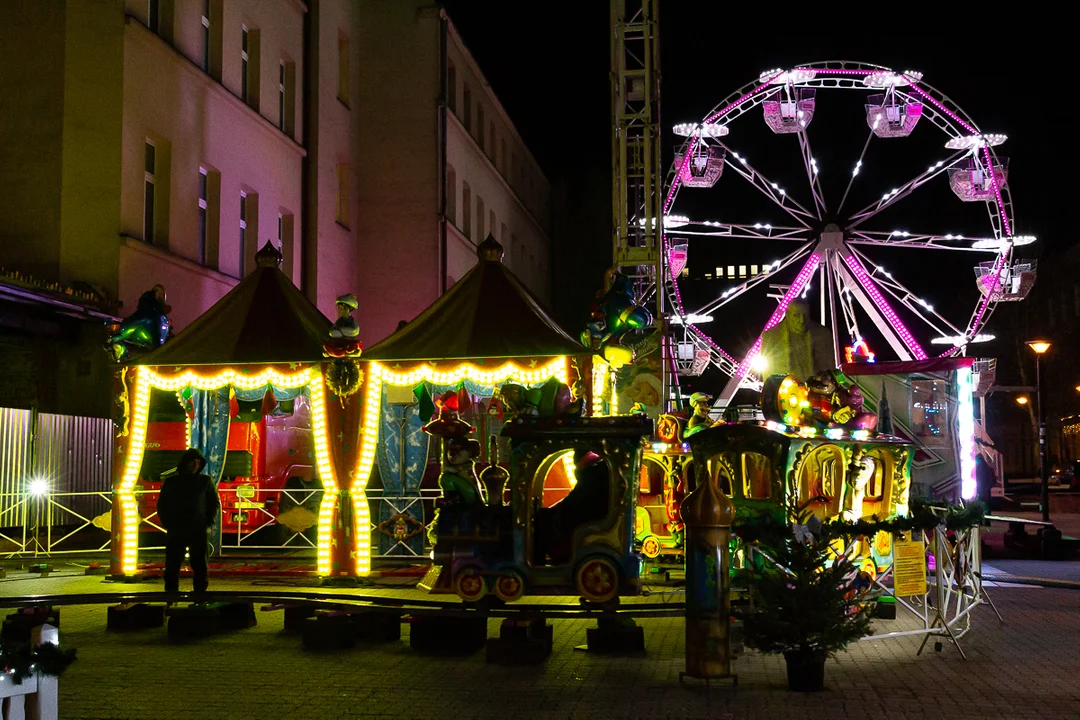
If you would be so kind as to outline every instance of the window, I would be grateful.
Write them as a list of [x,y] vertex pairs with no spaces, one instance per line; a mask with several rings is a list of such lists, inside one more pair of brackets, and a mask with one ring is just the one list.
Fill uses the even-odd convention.
[[496,146],[496,133],[494,123],[490,122],[488,130],[488,138],[487,151],[494,163],[496,160],[497,149]]
[[489,234],[494,234],[496,227],[496,217],[493,209],[489,211],[488,230]]
[[278,101],[279,117],[279,128],[288,135],[292,137],[294,130],[295,108],[295,63],[283,58],[279,63]]
[[462,123],[467,131],[471,132],[472,110],[472,101],[470,87],[464,83],[463,94]]
[[203,0],[203,7],[201,20],[203,43],[203,52],[202,67],[205,72],[210,73],[211,51],[211,19],[210,0]]
[[467,182],[463,182],[462,201],[462,222],[460,228],[466,237],[471,237],[471,224],[472,212],[471,205],[472,201],[471,188]]
[[477,242],[481,242],[484,238],[485,203],[481,197],[477,196],[477,210],[476,214],[477,228],[477,232],[473,239]]
[[157,167],[156,146],[147,140],[145,144],[144,169],[144,208],[143,241],[152,245],[155,241],[156,184],[157,180],[156,171]]
[[259,30],[242,26],[241,47],[241,99],[253,109],[258,111],[260,91],[259,86]]
[[750,267],[750,274],[755,277],[758,273],[759,266],[756,264],[752,264]]
[[501,224],[499,239],[502,243],[506,244],[507,232],[507,227],[505,223]]
[[950,440],[948,433],[948,404],[946,383],[942,380],[926,379],[912,379],[911,384],[912,429],[916,438],[928,446],[944,446],[949,444]]
[[742,278],[746,278],[747,274],[747,266],[745,265],[739,265],[739,277]]
[[295,280],[294,275],[294,242],[293,238],[294,228],[294,218],[293,214],[285,210],[281,210],[278,215],[278,244],[283,256],[283,263],[282,270],[290,278]]
[[339,33],[338,42],[338,99],[348,106],[350,98],[350,44],[349,39],[344,33]]
[[728,266],[727,267],[727,277],[731,278],[735,277],[735,267],[734,265],[730,265]]
[[723,267],[719,266],[715,268],[715,274],[716,278],[720,279],[724,277],[723,271]]
[[208,241],[208,195],[209,185],[207,171],[200,167],[199,181],[198,216],[196,259],[199,264],[206,265]]
[[349,199],[350,187],[349,164],[339,163],[337,168],[336,222],[347,228],[350,226],[350,206]]
[[446,217],[452,224],[456,224],[456,208],[457,186],[456,172],[453,167],[448,165],[447,170],[446,187],[445,191],[446,195]]
[[249,45],[250,41],[248,28],[242,28],[241,77],[241,99],[248,103],[249,93]]
[[485,118],[485,112],[482,104],[477,104],[477,124],[475,136],[482,152],[485,150],[484,136]]
[[155,33],[158,33],[160,28],[160,0],[148,0],[148,16],[147,25],[150,30]]
[[498,169],[505,174],[505,166],[507,162],[507,147],[505,138],[502,138],[500,142],[500,152],[497,165]]
[[248,194],[241,192],[240,200],[239,221],[238,266],[238,271],[236,277],[243,277],[248,235]]
[[199,168],[198,209],[198,244],[196,250],[196,257],[199,263],[209,267],[217,267],[219,262],[220,193],[220,173],[204,166]]
[[452,63],[449,63],[447,71],[446,92],[446,102],[448,107],[451,111],[456,113],[457,109],[457,101],[456,103],[457,93],[456,69]]
[[279,127],[284,131],[286,127],[286,65],[283,60],[279,62],[278,104],[279,114]]

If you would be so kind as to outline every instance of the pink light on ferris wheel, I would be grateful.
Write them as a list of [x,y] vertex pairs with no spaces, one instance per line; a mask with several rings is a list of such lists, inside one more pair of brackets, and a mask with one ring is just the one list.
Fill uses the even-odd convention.
[[928,356],[895,312],[873,281],[858,258],[849,252],[844,258],[845,262],[859,283],[892,328],[898,335],[915,358],[919,360],[926,360]]
[[669,270],[672,278],[677,278],[687,265],[688,253],[688,244],[681,244],[671,245],[668,255]]
[[812,277],[820,262],[821,256],[817,253],[812,253],[804,265],[772,314],[755,343],[738,367],[736,375],[739,380],[746,376],[760,352],[763,334],[777,325],[783,318],[790,303],[800,295]]

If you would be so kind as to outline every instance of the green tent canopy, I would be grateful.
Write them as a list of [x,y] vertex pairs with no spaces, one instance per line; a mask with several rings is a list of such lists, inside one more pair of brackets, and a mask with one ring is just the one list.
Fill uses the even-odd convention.
[[161,347],[134,360],[132,364],[152,366],[235,366],[324,361],[322,346],[328,339],[332,323],[311,303],[280,269],[282,254],[268,241],[256,255],[257,268],[196,320]]
[[586,355],[590,351],[569,335],[549,316],[530,292],[502,263],[503,248],[491,235],[476,249],[480,261],[440,298],[400,330],[363,352],[362,360],[397,361],[489,359]]

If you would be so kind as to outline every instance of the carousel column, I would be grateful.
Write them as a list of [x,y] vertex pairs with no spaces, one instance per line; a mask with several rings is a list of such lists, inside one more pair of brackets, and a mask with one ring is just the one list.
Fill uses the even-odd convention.
[[365,551],[357,533],[366,532],[367,528],[359,526],[355,503],[364,504],[363,487],[354,485],[358,480],[355,476],[362,438],[363,403],[360,394],[338,395],[327,389],[325,402],[327,455],[329,474],[336,479],[334,489],[327,489],[320,512],[319,525],[319,574],[326,580],[337,582],[354,582],[359,566],[359,554]]
[[142,458],[145,437],[146,407],[140,407],[138,393],[148,394],[149,388],[140,388],[136,381],[136,369],[121,366],[114,374],[114,400],[113,415],[115,434],[113,442],[112,493],[109,527],[111,536],[109,574],[115,579],[131,579],[137,576],[139,514],[134,488]]
[[717,489],[715,482],[700,482],[683,501],[681,511],[686,530],[686,586],[685,671],[680,673],[680,682],[686,676],[705,680],[731,678],[737,683],[737,676],[731,673],[729,572],[730,566],[729,549],[730,529],[734,516],[734,507],[729,498]]

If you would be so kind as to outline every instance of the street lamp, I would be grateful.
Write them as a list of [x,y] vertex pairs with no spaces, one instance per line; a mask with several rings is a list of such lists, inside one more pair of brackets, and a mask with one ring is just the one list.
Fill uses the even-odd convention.
[[1043,522],[1050,522],[1049,503],[1049,481],[1047,469],[1046,448],[1046,432],[1043,405],[1041,395],[1040,357],[1050,349],[1051,342],[1043,340],[1033,340],[1025,342],[1035,354],[1036,368],[1036,394],[1038,409],[1038,417],[1041,487],[1041,495],[1040,500]]
[[1029,401],[1028,397],[1024,395],[1020,395],[1015,400],[1017,404],[1022,406],[1027,405]]

